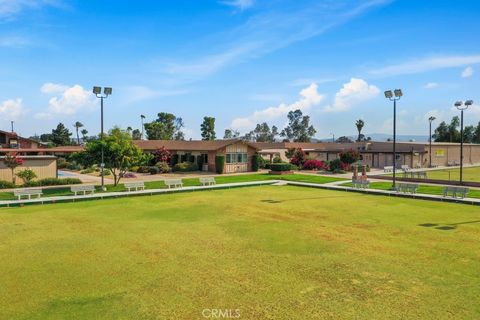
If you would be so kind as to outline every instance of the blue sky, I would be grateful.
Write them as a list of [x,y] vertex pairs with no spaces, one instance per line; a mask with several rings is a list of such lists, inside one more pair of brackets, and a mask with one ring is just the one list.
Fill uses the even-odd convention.
[[14,119],[16,131],[24,135],[48,132],[61,121],[72,129],[74,121],[81,121],[92,135],[99,132],[99,103],[90,92],[93,85],[113,86],[113,94],[105,103],[106,126],[140,127],[140,113],[152,121],[158,112],[171,112],[184,119],[187,138],[199,138],[199,129],[203,116],[216,116],[217,135],[221,137],[227,127],[249,132],[257,122],[265,122],[283,127],[288,111],[299,108],[310,115],[319,137],[355,134],[354,121],[359,118],[365,120],[365,133],[387,133],[391,131],[392,105],[382,96],[385,89],[403,88],[404,96],[398,104],[398,134],[426,134],[428,117],[433,114],[440,120],[449,120],[456,112],[451,108],[455,100],[474,99],[477,103],[466,112],[466,124],[480,122],[480,44],[478,40],[480,1],[464,1],[310,0],[222,0],[128,1],[0,0],[0,129],[8,129]]

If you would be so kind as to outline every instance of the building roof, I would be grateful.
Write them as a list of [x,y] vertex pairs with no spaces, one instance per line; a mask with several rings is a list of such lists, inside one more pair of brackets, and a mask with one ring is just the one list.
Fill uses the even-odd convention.
[[18,139],[29,141],[38,144],[40,144],[41,143],[37,141],[32,139],[19,136],[16,132],[0,130],[0,133],[2,133],[6,135],[14,136]]
[[133,143],[143,150],[149,151],[156,150],[163,147],[168,150],[183,151],[214,151],[233,144],[238,143],[245,143],[253,148],[258,149],[256,146],[249,142],[246,142],[240,139],[230,139],[226,140],[214,140],[210,141],[196,140],[185,141],[181,140],[134,140]]

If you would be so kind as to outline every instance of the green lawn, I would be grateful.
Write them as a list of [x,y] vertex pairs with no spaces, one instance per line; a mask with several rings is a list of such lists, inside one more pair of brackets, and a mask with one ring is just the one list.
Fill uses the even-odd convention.
[[[428,179],[432,179],[459,181],[459,173],[460,172],[459,168],[451,168],[453,169],[433,170],[428,172]],[[480,167],[468,167],[463,169],[463,180],[466,181],[480,182]]]
[[201,313],[204,308],[239,309],[242,319],[480,319],[480,207],[287,186],[263,186],[236,189],[208,191],[14,208],[0,210],[0,319],[204,319]]
[[[228,175],[215,177],[216,183],[219,184],[257,181],[274,180],[282,180],[306,182],[322,184],[330,182],[345,180],[341,178],[299,174],[285,175],[272,175],[265,173],[260,174]],[[57,188],[45,189],[43,191],[44,196],[60,196],[73,195],[69,187],[62,186]],[[146,189],[157,189],[166,188],[166,186],[163,181],[155,181],[145,182]],[[184,178],[182,180],[185,186],[199,186],[201,185],[198,178]],[[12,192],[0,192],[0,200],[14,200],[15,198]],[[117,186],[107,185],[107,191],[125,191],[123,183],[121,183]],[[97,186],[97,192],[100,192],[100,188]],[[128,180],[126,179],[122,179],[121,182]]]

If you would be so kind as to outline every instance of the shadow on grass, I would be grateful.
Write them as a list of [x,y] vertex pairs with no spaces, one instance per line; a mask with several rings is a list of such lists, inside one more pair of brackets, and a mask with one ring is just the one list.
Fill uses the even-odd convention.
[[455,223],[446,224],[442,224],[428,223],[420,224],[417,226],[426,227],[435,227],[435,229],[442,230],[446,231],[451,230],[457,229],[457,226],[460,225],[465,224],[480,223],[480,220],[476,220],[472,221],[468,221]]
[[270,203],[274,204],[277,203],[281,203],[291,201],[297,201],[314,200],[327,198],[331,199],[332,198],[345,198],[360,197],[364,195],[360,194],[351,195],[353,194],[347,194],[349,195],[331,196],[314,197],[308,198],[298,198],[279,200],[267,199],[261,200],[259,201],[266,203]]

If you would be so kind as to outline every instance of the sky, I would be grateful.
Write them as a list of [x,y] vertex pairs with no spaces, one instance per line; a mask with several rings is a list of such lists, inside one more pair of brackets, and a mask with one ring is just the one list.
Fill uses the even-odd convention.
[[257,123],[265,122],[283,128],[290,110],[300,109],[310,117],[319,138],[356,134],[355,119],[364,119],[364,133],[391,133],[393,105],[383,95],[384,90],[401,88],[404,93],[397,106],[397,134],[428,135],[428,116],[435,115],[437,124],[460,113],[452,107],[456,100],[472,99],[477,103],[465,112],[465,124],[476,124],[480,119],[480,44],[478,40],[480,1],[352,0],[135,0],[74,1],[62,0],[0,0],[0,129],[10,130],[10,121],[15,121],[15,131],[25,136],[50,132],[60,121],[73,131],[76,120],[82,122],[91,135],[100,132],[100,101],[91,93],[93,85],[113,87],[113,94],[105,100],[105,126],[141,128],[141,113],[151,122],[159,112],[170,112],[184,119],[186,138],[200,139],[200,124],[204,116],[215,116],[217,137],[222,138],[225,128],[234,129],[244,133],[253,129]]

